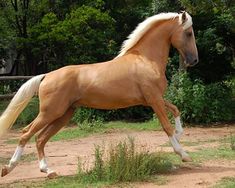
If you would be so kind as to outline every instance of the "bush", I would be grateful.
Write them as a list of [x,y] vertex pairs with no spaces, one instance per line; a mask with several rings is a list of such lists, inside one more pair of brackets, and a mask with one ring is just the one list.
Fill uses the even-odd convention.
[[101,121],[108,121],[119,120],[138,121],[143,121],[150,120],[152,117],[153,112],[151,108],[147,107],[139,106],[134,106],[136,107],[131,107],[123,109],[115,110],[101,110],[89,108],[83,108],[85,107],[78,108],[73,117],[72,122],[79,124],[83,123],[85,121],[91,122],[96,120]]
[[0,90],[0,94],[8,94],[12,93],[17,92],[21,85],[25,82],[27,81],[24,79],[21,80],[3,80],[1,81]]
[[31,122],[35,119],[39,112],[39,99],[36,97],[34,97],[23,111],[19,116],[17,119],[16,124],[20,126],[25,126]]
[[172,81],[168,88],[167,95],[166,93],[166,98],[176,105],[180,109],[183,120],[187,122],[194,123],[206,123],[220,121],[225,121],[233,119],[234,103],[232,100],[232,93],[230,88],[226,86],[223,82],[206,85],[200,80],[196,80],[192,81],[187,73],[181,73],[177,73],[173,76]]
[[147,151],[137,152],[135,146],[133,139],[129,138],[129,142],[121,142],[115,146],[111,146],[108,152],[108,158],[105,162],[104,157],[104,150],[99,145],[95,149],[95,158],[94,167],[90,170],[84,172],[82,169],[81,164],[79,164],[78,169],[79,167],[78,174],[80,181],[87,181],[91,183],[93,182],[102,181],[116,182],[137,181],[146,180],[150,176],[158,173],[162,173],[167,172],[172,169],[172,165],[169,161],[166,155],[162,153],[148,153]]

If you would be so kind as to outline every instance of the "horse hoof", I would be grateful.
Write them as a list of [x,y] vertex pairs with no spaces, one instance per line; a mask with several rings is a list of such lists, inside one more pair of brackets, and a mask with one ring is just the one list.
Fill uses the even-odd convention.
[[1,173],[1,177],[3,177],[7,175],[8,174],[8,170],[6,166],[5,165],[2,169]]
[[58,178],[58,174],[56,172],[52,171],[53,172],[50,172],[47,174],[47,178],[52,179],[56,178],[57,176]]
[[192,161],[191,157],[188,156],[181,159],[183,160],[181,161],[186,162],[192,162]]

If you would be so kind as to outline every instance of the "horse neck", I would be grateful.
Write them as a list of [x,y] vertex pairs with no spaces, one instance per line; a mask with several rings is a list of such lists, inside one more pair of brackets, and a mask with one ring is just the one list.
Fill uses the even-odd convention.
[[174,20],[167,20],[159,23],[152,27],[140,40],[130,51],[130,53],[136,51],[142,56],[146,58],[150,61],[155,63],[162,67],[165,70],[169,54],[170,46],[171,45],[170,40],[171,35],[173,30],[176,26],[177,22]]

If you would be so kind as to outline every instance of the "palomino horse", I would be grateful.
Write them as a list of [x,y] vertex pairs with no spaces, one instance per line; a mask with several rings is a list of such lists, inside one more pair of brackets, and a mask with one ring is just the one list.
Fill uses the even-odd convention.
[[[184,151],[179,143],[180,137],[183,131],[180,120],[180,113],[176,106],[164,100],[163,95],[167,86],[167,81],[165,75],[167,61],[171,44],[177,49],[184,60],[185,65],[192,66],[198,62],[198,54],[195,42],[191,16],[185,12],[179,14],[175,13],[164,13],[153,16],[147,19],[138,26],[124,43],[120,53],[116,58],[110,61],[106,62],[88,65],[80,65],[68,66],[51,72],[46,74],[35,76],[24,84],[19,90],[3,114],[0,119],[0,136],[12,126],[16,119],[34,95],[38,92],[40,103],[40,111],[37,117],[28,126],[24,128],[17,147],[8,165],[4,166],[2,170],[2,176],[6,175],[14,169],[18,162],[25,146],[29,139],[37,132],[41,131],[36,139],[36,145],[38,152],[40,171],[46,173],[49,179],[57,175],[53,170],[49,169],[45,158],[44,147],[48,140],[67,124],[73,114],[76,107],[85,106],[100,109],[114,109],[137,105],[151,106],[158,117],[164,130],[168,136],[175,152],[181,157],[183,161],[191,161],[189,155]],[[176,131],[175,132],[167,116],[166,108],[175,116]]]

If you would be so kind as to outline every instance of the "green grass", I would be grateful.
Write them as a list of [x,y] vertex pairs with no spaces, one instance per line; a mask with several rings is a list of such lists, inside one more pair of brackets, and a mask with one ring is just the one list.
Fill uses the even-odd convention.
[[104,124],[104,128],[105,127],[109,129],[117,129],[126,130],[124,129],[130,130],[134,130],[141,131],[146,130],[153,131],[157,131],[162,129],[160,124],[159,121],[155,120],[152,120],[150,121],[138,123],[122,122],[119,121],[111,122]]
[[[161,130],[161,126],[159,122],[157,120],[153,120],[151,121],[139,123],[119,122],[120,121],[114,122],[102,123],[102,125],[94,123],[94,125],[85,124],[83,125],[75,126],[71,128],[67,128],[61,131],[51,138],[50,141],[68,140],[80,138],[89,136],[95,134],[100,133],[98,134],[103,133],[119,131],[126,131],[130,130],[141,131],[149,130],[150,131],[154,131]],[[9,139],[5,142],[8,144],[16,144],[18,143],[18,139],[13,138],[15,139]],[[30,141],[31,143],[35,141],[34,136]]]
[[94,134],[98,133],[102,133],[111,132],[116,130],[120,131],[131,130],[141,131],[148,130],[161,130],[161,126],[159,122],[155,120],[153,120],[151,121],[139,123],[119,122],[120,121],[104,123],[101,126],[100,123],[97,127],[96,125],[92,126],[81,125],[75,128],[67,129],[65,129],[57,134],[53,137],[52,137],[51,141],[66,140],[84,137]]
[[213,185],[213,188],[234,188],[235,186],[235,177],[224,177],[223,179],[218,182],[217,183],[214,187]]
[[68,140],[79,138],[85,137],[95,134],[100,133],[104,133],[105,131],[105,129],[103,128],[92,128],[88,130],[88,129],[85,130],[78,127],[75,128],[63,129],[65,130],[63,130],[51,138],[50,141]]
[[195,162],[202,162],[208,160],[218,159],[231,160],[235,160],[235,151],[231,150],[232,149],[228,146],[224,145],[214,148],[202,148],[201,150],[194,152],[190,152],[190,156],[192,157]]

